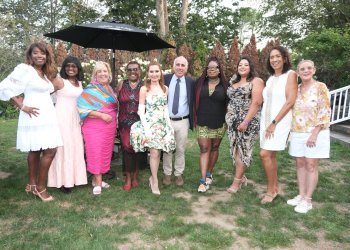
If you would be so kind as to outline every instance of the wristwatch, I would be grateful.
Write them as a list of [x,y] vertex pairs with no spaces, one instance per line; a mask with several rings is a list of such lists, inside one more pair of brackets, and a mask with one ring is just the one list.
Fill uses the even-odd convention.
[[273,121],[272,119],[272,124],[276,125],[277,123],[278,122],[274,119]]

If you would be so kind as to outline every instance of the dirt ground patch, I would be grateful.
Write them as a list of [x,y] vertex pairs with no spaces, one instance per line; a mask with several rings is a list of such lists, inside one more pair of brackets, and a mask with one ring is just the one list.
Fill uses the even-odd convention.
[[12,176],[12,173],[4,172],[5,171],[0,171],[0,179],[5,179],[8,178],[11,174]]

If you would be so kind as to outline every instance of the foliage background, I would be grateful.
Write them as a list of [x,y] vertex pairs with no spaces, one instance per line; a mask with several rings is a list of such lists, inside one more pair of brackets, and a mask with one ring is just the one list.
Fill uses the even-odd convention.
[[[190,62],[189,74],[195,78],[201,74],[206,58],[210,55],[218,55],[225,66],[228,79],[234,76],[237,61],[241,53],[252,57],[260,77],[266,80],[268,76],[265,66],[269,50],[276,44],[282,44],[290,49],[295,66],[300,59],[314,59],[317,69],[317,78],[327,84],[330,90],[350,84],[350,1],[338,0],[263,0],[258,2],[250,0],[226,0],[226,6],[222,0],[203,0],[189,1],[186,23],[181,27],[179,16],[185,1],[171,0],[144,1],[134,0],[123,1],[119,0],[101,0],[97,1],[85,0],[32,0],[28,1],[2,0],[0,4],[0,42],[0,81],[6,77],[18,63],[23,61],[25,48],[34,40],[43,39],[50,43],[55,52],[56,64],[60,65],[67,54],[75,55],[87,63],[91,60],[111,61],[111,52],[107,50],[84,49],[76,45],[44,38],[43,34],[61,29],[77,23],[92,22],[103,19],[108,20],[114,19],[158,33],[160,25],[155,4],[166,2],[169,24],[169,33],[163,38],[176,46],[176,50],[152,51],[140,54],[121,51],[117,51],[116,56],[117,75],[122,75],[121,66],[133,58],[137,57],[144,61],[149,61],[155,58],[161,62],[165,68],[171,68],[173,59],[178,55],[184,55]],[[8,111],[7,104],[0,102],[0,108],[12,117],[12,110]]]

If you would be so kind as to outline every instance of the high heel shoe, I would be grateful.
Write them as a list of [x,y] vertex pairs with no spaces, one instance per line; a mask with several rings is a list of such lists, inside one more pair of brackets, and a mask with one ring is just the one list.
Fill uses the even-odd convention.
[[160,191],[158,187],[157,188],[153,187],[152,178],[151,176],[149,179],[149,185],[153,194],[160,195]]
[[27,184],[25,190],[28,195],[29,193],[36,194],[34,192],[36,189],[36,185],[33,185]]
[[[240,190],[242,186],[242,185],[247,186],[247,181],[249,180],[245,177],[247,176],[243,176],[241,179],[235,178],[234,179],[233,183],[231,185],[226,191],[230,193],[235,193],[239,191],[237,190]],[[236,187],[234,187],[234,183],[239,183],[238,188]]]
[[262,197],[261,204],[263,204],[272,203],[275,198],[276,198],[278,194],[277,192],[273,194],[265,193],[263,199]]
[[47,202],[55,200],[54,199],[50,194],[47,198],[45,198],[43,197],[42,194],[47,191],[46,188],[41,191],[38,191],[35,187],[35,191],[34,189],[33,193],[40,198],[43,202]]

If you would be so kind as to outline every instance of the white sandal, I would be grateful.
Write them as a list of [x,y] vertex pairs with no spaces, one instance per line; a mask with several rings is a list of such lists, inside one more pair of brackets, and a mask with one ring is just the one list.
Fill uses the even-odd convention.
[[93,189],[93,194],[96,195],[100,195],[102,191],[102,190],[101,186],[95,186]]
[[[110,188],[110,185],[107,183],[103,181],[102,182],[102,188],[107,188],[105,189]],[[95,187],[95,184],[92,180],[92,186]]]

